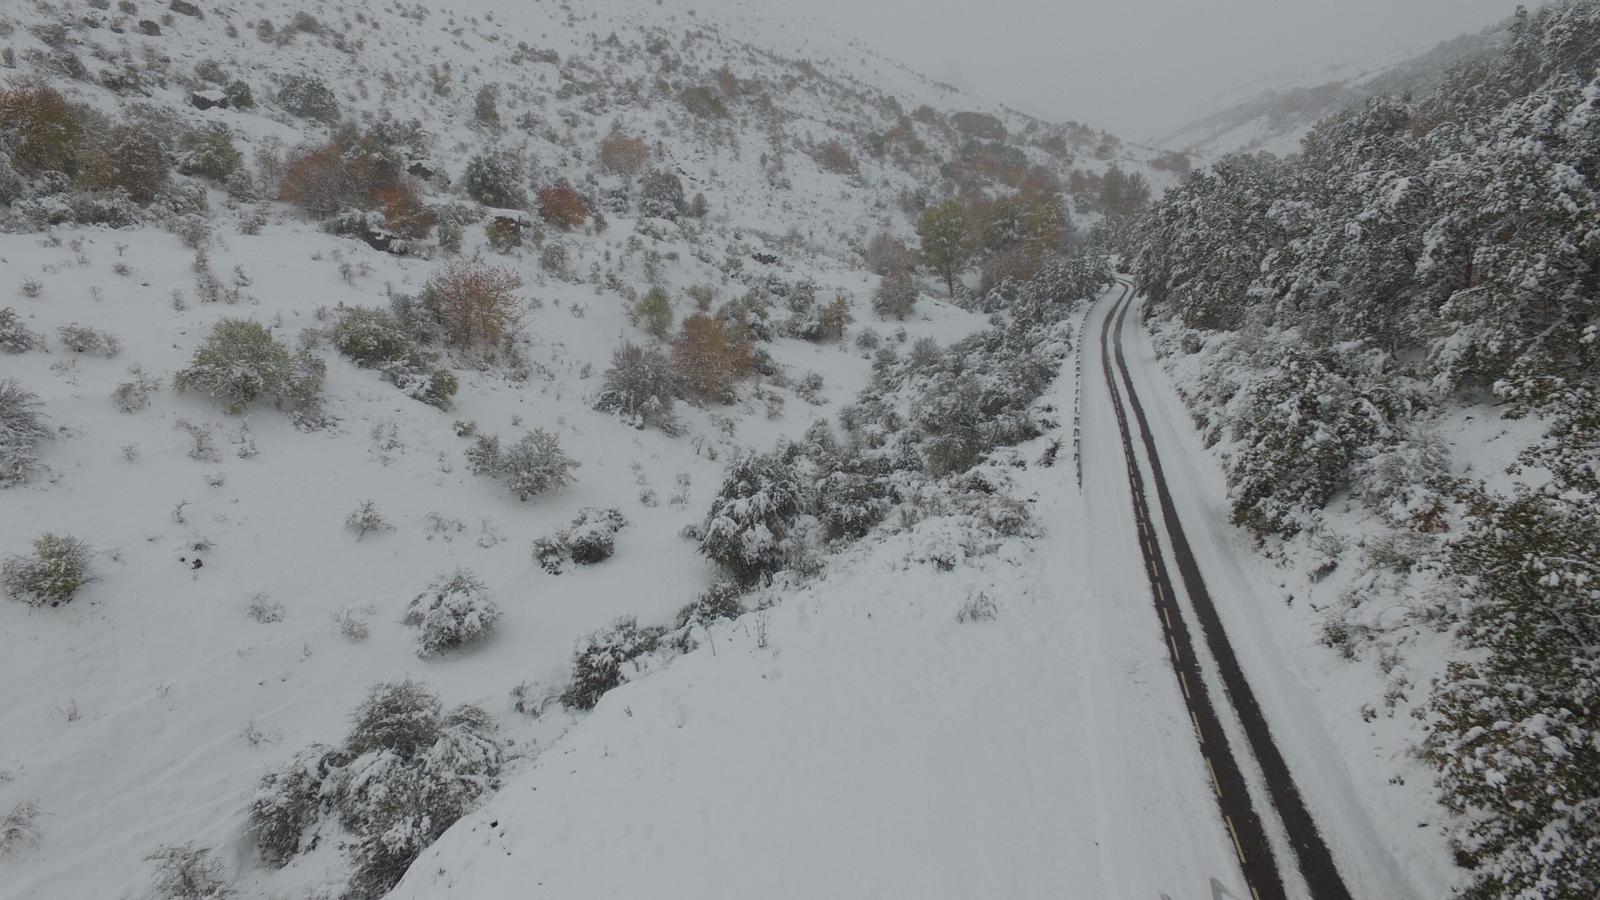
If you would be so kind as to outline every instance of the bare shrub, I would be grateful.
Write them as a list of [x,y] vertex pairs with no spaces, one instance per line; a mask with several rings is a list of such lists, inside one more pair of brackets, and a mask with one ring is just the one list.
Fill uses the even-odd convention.
[[522,287],[522,279],[509,269],[467,261],[453,261],[427,283],[421,301],[440,326],[447,343],[459,348],[498,344],[520,327],[523,312],[522,305],[515,292]]
[[40,411],[42,405],[36,395],[23,389],[15,379],[0,380],[0,488],[11,486],[26,480],[38,466],[37,445],[53,436]]
[[221,860],[214,858],[210,849],[191,845],[164,845],[145,858],[155,866],[154,889],[159,897],[175,900],[222,900],[234,896],[234,891],[223,878],[223,865]]
[[146,409],[149,405],[151,396],[159,390],[161,381],[149,375],[140,366],[134,366],[129,370],[130,380],[119,384],[112,394],[112,401],[120,412],[131,413]]
[[58,327],[57,332],[58,337],[66,348],[78,353],[88,353],[112,357],[119,354],[121,349],[120,340],[113,334],[75,323]]

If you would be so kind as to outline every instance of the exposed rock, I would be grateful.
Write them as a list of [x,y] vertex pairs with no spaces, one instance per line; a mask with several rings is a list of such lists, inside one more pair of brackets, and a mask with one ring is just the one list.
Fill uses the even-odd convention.
[[156,22],[147,19],[139,22],[139,29],[141,33],[150,36],[160,36],[162,32],[159,26]]
[[190,102],[196,109],[205,110],[215,108],[228,109],[231,104],[223,90],[210,89],[190,92]]
[[170,9],[174,12],[185,15],[195,17],[202,17],[201,9],[196,5],[185,0],[171,0],[170,5]]

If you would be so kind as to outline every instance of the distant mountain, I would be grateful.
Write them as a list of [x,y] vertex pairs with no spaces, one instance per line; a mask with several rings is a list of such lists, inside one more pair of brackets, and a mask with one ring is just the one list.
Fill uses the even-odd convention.
[[1422,97],[1437,88],[1449,70],[1462,62],[1486,57],[1503,46],[1509,20],[1477,33],[1458,36],[1420,54],[1413,47],[1376,54],[1359,60],[1315,69],[1280,73],[1251,83],[1219,96],[1204,107],[1198,117],[1156,141],[1158,145],[1182,151],[1201,163],[1232,153],[1265,151],[1281,154],[1297,152],[1302,135],[1320,119],[1376,96],[1409,94]]

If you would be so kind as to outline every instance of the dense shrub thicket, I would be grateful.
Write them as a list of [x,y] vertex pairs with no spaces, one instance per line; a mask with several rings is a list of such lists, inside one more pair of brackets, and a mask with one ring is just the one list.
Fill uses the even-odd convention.
[[732,462],[701,529],[701,552],[720,565],[736,585],[757,585],[788,569],[804,569],[817,541],[856,539],[883,520],[911,480],[961,476],[997,447],[1018,443],[1043,433],[1034,404],[1050,384],[1070,343],[1070,324],[1065,321],[1079,300],[1095,295],[1112,281],[1104,258],[1052,258],[1031,281],[1009,281],[984,298],[983,306],[995,314],[997,325],[942,350],[928,343],[904,359],[881,349],[874,365],[874,381],[840,417],[845,432],[842,439],[822,422],[800,440],[782,443],[769,454],[745,454]]

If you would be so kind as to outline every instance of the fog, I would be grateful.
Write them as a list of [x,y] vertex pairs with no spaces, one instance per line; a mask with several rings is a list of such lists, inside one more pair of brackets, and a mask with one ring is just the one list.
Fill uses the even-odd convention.
[[1076,119],[1136,140],[1151,140],[1191,120],[1196,107],[1225,92],[1281,72],[1315,70],[1402,48],[1426,49],[1444,39],[1493,24],[1514,12],[1518,0],[806,0],[806,8],[897,60],[976,94],[1052,120]]

